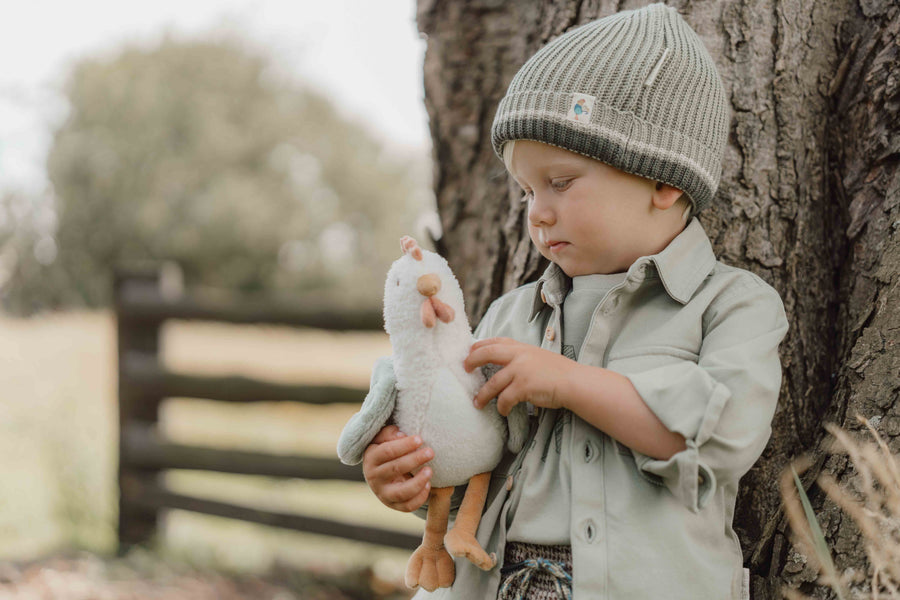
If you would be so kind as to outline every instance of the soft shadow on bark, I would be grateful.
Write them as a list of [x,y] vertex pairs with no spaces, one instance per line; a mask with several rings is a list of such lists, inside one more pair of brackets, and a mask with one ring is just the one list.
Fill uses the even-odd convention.
[[[822,467],[844,477],[841,459],[824,460],[823,420],[854,425],[856,412],[872,418],[895,451],[900,443],[900,347],[898,218],[900,137],[898,130],[898,25],[900,10],[892,0],[848,1],[702,0],[670,2],[699,34],[715,60],[732,103],[732,126],[717,197],[700,218],[721,260],[757,273],[780,291],[792,326],[781,348],[785,376],[771,440],[761,460],[743,480],[734,521],[752,577],[753,598],[775,599],[782,581],[795,586],[809,579],[791,552],[778,491],[778,476],[792,457],[811,450],[816,466],[806,475],[808,483]],[[428,38],[425,66],[426,101],[434,144],[435,188],[444,234],[438,245],[457,273],[467,299],[470,319],[475,324],[495,297],[539,276],[546,263],[532,248],[523,225],[525,208],[490,146],[490,128],[496,107],[515,71],[544,43],[574,26],[622,10],[636,8],[648,2],[574,1],[418,0],[418,27]],[[857,561],[854,533],[843,529],[837,512],[826,504],[821,513],[840,565]]]

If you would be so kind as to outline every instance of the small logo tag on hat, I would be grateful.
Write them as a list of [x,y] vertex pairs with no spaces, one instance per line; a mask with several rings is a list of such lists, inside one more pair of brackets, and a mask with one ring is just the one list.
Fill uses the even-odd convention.
[[576,93],[573,96],[566,118],[571,121],[582,123],[589,123],[594,105],[595,97],[590,95]]

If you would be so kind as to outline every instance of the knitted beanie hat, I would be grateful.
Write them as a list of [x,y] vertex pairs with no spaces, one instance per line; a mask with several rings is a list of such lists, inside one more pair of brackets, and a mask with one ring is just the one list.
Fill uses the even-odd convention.
[[636,10],[620,12],[573,29],[551,41],[526,62],[513,79],[505,97],[501,101],[492,126],[492,146],[501,159],[503,143],[512,140],[532,140],[547,143],[594,158],[627,172],[671,185],[687,193],[694,205],[694,215],[710,203],[719,184],[722,158],[729,131],[730,106],[713,60],[698,36],[674,9],[658,2]]

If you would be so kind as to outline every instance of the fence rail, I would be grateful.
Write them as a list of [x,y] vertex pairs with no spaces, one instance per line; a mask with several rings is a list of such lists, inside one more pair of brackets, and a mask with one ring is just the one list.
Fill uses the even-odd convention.
[[200,398],[230,402],[295,401],[312,404],[359,403],[368,390],[361,388],[334,386],[286,385],[266,382],[240,376],[228,376],[214,377],[177,374],[160,367],[156,357],[140,353],[131,353],[124,357],[124,369],[132,385],[139,386],[146,393],[161,397],[177,397]]
[[287,456],[243,451],[225,450],[172,443],[161,439],[154,428],[145,425],[130,424],[123,434],[126,461],[131,465],[145,469],[175,469],[202,470],[228,473],[323,480],[327,479],[351,481],[364,481],[360,468],[347,466],[334,459],[304,456]]
[[413,549],[417,547],[421,540],[421,536],[373,527],[352,524],[302,515],[261,510],[222,502],[183,495],[166,490],[153,481],[144,483],[137,503],[143,508],[149,511],[155,511],[164,508],[173,508],[258,523],[266,525],[378,544]]
[[308,305],[297,309],[260,302],[240,302],[224,298],[180,297],[167,300],[161,292],[158,270],[117,270],[114,287],[117,320],[119,393],[119,551],[148,540],[155,533],[160,510],[180,509],[255,522],[273,526],[410,549],[417,547],[421,537],[413,534],[302,515],[275,512],[184,495],[165,488],[159,474],[168,469],[184,469],[291,478],[363,481],[361,468],[345,466],[335,459],[301,455],[288,456],[186,445],[166,440],[157,427],[160,403],[167,397],[187,397],[229,402],[291,401],[317,405],[361,402],[367,390],[353,387],[276,384],[240,376],[214,377],[175,373],[162,368],[159,356],[159,340],[161,324],[170,319],[209,320],[233,323],[278,324],[341,330],[381,330],[382,317],[380,311],[337,311]]

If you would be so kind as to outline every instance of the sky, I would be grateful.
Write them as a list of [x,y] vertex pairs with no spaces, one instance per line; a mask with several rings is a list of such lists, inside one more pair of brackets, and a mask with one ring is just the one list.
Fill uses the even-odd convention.
[[5,5],[0,23],[0,189],[13,189],[37,195],[46,193],[47,185],[44,163],[52,138],[52,130],[65,119],[67,107],[60,91],[66,73],[80,58],[110,55],[127,43],[153,45],[168,32],[174,37],[197,37],[216,29],[239,33],[270,51],[277,67],[333,97],[363,98],[367,106],[365,124],[394,149],[425,149],[430,145],[423,99],[422,68],[425,43],[418,35],[415,24],[415,0],[164,0],[129,2],[106,0],[34,0]]

